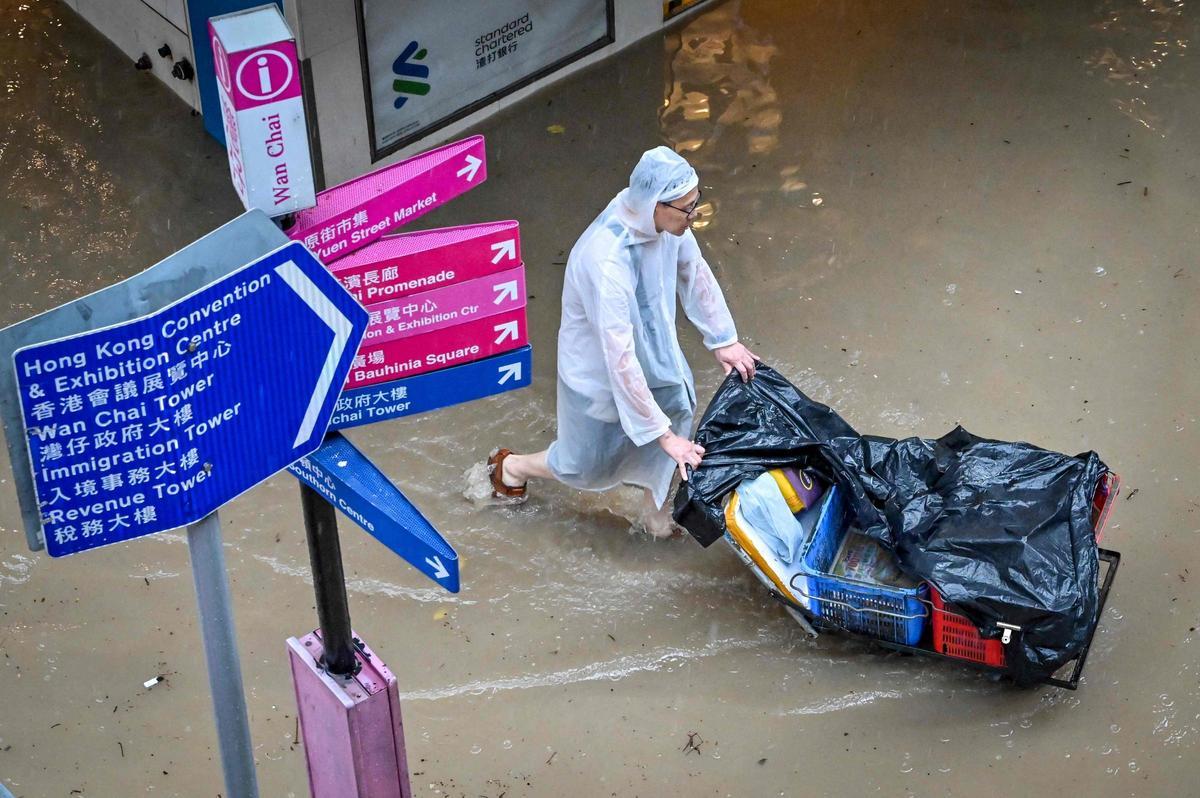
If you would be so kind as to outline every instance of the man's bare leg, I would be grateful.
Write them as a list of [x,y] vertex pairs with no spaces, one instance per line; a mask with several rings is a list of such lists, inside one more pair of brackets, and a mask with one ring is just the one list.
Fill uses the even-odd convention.
[[530,479],[555,479],[554,475],[547,466],[547,450],[535,453],[522,455],[514,453],[507,456],[503,461],[502,478],[504,484],[510,487],[519,487],[523,485]]
[[[507,456],[503,462],[502,478],[505,485],[512,487],[520,487],[530,479],[556,479],[547,464],[547,451],[521,455],[514,453]],[[644,489],[643,499],[639,520],[649,533],[656,538],[667,538],[672,536],[678,531],[667,505],[659,507],[654,500],[652,492]]]
[[654,500],[652,492],[644,489],[644,494],[640,517],[640,521],[650,535],[656,538],[669,538],[675,534],[676,528],[666,504],[660,508]]

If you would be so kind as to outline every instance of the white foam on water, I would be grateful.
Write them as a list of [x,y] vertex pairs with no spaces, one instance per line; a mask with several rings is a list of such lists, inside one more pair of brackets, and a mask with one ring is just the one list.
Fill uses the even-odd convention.
[[463,474],[462,496],[474,504],[481,506],[486,506],[498,504],[492,495],[492,488],[486,462],[475,462]]
[[149,571],[142,573],[131,573],[127,576],[132,579],[157,579],[173,578],[181,576],[179,572],[160,570],[154,571]]
[[560,686],[589,681],[618,681],[635,673],[670,671],[682,664],[732,651],[751,649],[780,642],[767,636],[753,639],[730,638],[714,641],[695,649],[667,647],[558,671],[490,680],[480,680],[457,685],[400,693],[401,700],[438,700],[466,695],[494,694],[500,691]]
[[19,585],[29,581],[36,562],[34,558],[19,553],[15,553],[0,563],[3,568],[0,572],[0,584],[6,584]]
[[906,690],[876,690],[852,693],[841,696],[779,712],[780,716],[814,715],[828,714],[870,704],[882,700],[900,699],[917,695],[934,693],[939,691],[932,688],[925,688],[916,687]]

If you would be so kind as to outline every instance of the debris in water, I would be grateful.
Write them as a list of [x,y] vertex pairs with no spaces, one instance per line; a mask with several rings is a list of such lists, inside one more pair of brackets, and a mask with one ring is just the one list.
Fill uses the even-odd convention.
[[1098,276],[1102,276],[1106,275],[1106,270],[1103,266],[1098,266],[1094,268],[1094,273]]
[[1122,186],[1131,184],[1133,182],[1126,180],[1128,181],[1124,181],[1117,183],[1118,186]]
[[1018,289],[1014,289],[1014,294],[1020,295],[1023,294],[1023,291]]
[[768,760],[764,757],[765,758],[760,758],[757,762],[757,764],[761,766],[765,764]]
[[1136,496],[1140,489],[1134,488],[1126,497],[1126,501],[1130,501]]
[[557,124],[553,124],[546,127],[547,132],[553,135],[556,135],[564,133],[566,129],[563,125]]
[[698,732],[687,732],[688,739],[681,751],[686,754],[694,751],[697,755],[701,755],[701,747],[704,741]]
[[161,682],[165,680],[165,677],[161,675],[157,675],[143,683],[144,688],[149,689]]
[[553,751],[550,756],[546,761],[547,765],[551,764],[552,761],[556,755],[557,751]]

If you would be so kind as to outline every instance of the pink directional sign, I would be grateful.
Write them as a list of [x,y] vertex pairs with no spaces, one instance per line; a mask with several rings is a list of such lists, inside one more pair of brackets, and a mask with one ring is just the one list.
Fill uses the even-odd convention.
[[500,314],[434,331],[375,344],[362,344],[354,361],[346,387],[352,388],[381,383],[470,362],[525,346],[528,333],[524,307]]
[[368,306],[371,320],[362,343],[369,344],[426,333],[524,307],[526,303],[524,266],[518,268],[434,290]]
[[296,214],[296,222],[287,234],[294,240],[302,240],[326,266],[469,190],[487,179],[484,136],[474,136],[427,152],[360,177],[318,194],[316,207]]
[[331,272],[361,303],[368,304],[400,297],[510,269],[522,263],[520,245],[519,226],[516,221],[504,221],[389,235],[329,265]]

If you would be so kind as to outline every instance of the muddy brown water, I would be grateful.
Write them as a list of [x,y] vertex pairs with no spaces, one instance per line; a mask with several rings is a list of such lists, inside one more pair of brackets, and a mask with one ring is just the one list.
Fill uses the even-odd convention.
[[[519,218],[528,268],[536,382],[528,391],[349,433],[445,533],[462,557],[463,592],[447,595],[345,521],[343,546],[354,626],[399,675],[415,794],[465,796],[649,795],[977,795],[981,793],[1194,796],[1200,774],[1198,409],[1197,100],[1197,12],[1184,2],[1113,0],[1080,3],[758,2],[731,0],[480,125],[489,142],[489,182],[422,221],[424,226]],[[1095,448],[1126,482],[1104,542],[1125,556],[1079,691],[1017,690],[943,663],[889,655],[833,636],[810,642],[725,547],[654,541],[629,531],[637,497],[585,495],[542,485],[521,509],[482,509],[460,498],[462,473],[494,444],[538,448],[553,439],[555,333],[562,264],[575,236],[622,185],[639,152],[662,141],[687,154],[701,172],[707,208],[698,233],[751,348],[866,433],[937,436],[960,422],[979,435],[1027,440],[1068,452]],[[184,536],[168,533],[56,561],[26,550],[6,465],[0,498],[0,780],[19,796],[217,796],[222,786]],[[59,3],[0,3],[0,324],[11,323],[144,268],[239,212],[221,151],[182,106]],[[295,480],[278,475],[221,511],[262,795],[308,794],[283,641],[316,625]],[[692,331],[682,333],[704,398],[720,376]]]

